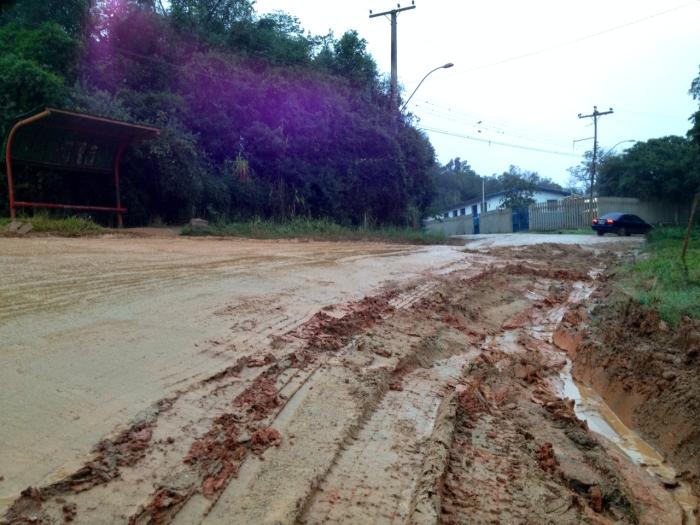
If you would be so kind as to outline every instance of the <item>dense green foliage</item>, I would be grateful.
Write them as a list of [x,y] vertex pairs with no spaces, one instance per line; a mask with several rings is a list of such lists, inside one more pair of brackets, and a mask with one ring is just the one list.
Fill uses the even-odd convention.
[[186,235],[199,236],[230,236],[266,239],[299,238],[319,240],[330,240],[334,241],[355,240],[376,241],[411,244],[444,244],[448,242],[448,238],[444,233],[424,231],[406,227],[392,227],[370,228],[343,226],[328,220],[296,218],[282,223],[269,220],[255,219],[247,222],[227,223],[216,223],[203,228],[197,227],[185,226],[182,233]]
[[688,271],[687,276],[680,257],[685,231],[681,228],[660,228],[652,231],[648,236],[648,241],[644,248],[645,256],[625,270],[622,280],[623,285],[642,303],[656,308],[664,320],[675,323],[684,315],[700,320],[700,234],[696,231],[690,241],[687,256]]
[[0,57],[0,129],[5,133],[11,121],[19,114],[43,105],[61,105],[67,102],[69,93],[66,84],[73,81],[75,73],[75,64],[78,54],[79,42],[68,35],[62,27],[53,22],[46,22],[32,28],[20,26],[16,21],[0,26],[0,49],[4,50]]
[[623,154],[606,156],[601,163],[599,169],[599,191],[602,196],[613,196],[636,197],[643,199],[667,199],[677,201],[688,201],[700,185],[700,159],[697,146],[684,137],[670,136],[636,143]]
[[[258,17],[249,0],[176,0],[166,3],[144,0],[97,0],[89,12],[86,0],[18,2],[0,14],[0,45],[9,50],[0,60],[0,131],[4,136],[16,117],[39,106],[51,105],[158,126],[163,131],[158,139],[132,147],[124,160],[122,194],[129,224],[143,224],[159,219],[168,222],[182,222],[194,215],[213,220],[245,220],[257,216],[278,220],[296,217],[328,218],[340,223],[358,225],[417,225],[431,199],[434,152],[426,137],[389,106],[389,97],[364,40],[352,30],[337,39],[332,35],[314,36],[304,33],[297,20],[282,12]],[[74,200],[79,179],[62,178],[60,189],[52,189],[53,199]],[[0,206],[6,206],[4,181],[0,181]],[[33,181],[21,191],[37,190],[41,183]]]
[[0,4],[0,23],[4,24],[13,22],[28,29],[34,29],[48,22],[52,22],[62,29],[69,37],[79,37],[85,31],[88,20],[88,10],[91,0],[8,0]]

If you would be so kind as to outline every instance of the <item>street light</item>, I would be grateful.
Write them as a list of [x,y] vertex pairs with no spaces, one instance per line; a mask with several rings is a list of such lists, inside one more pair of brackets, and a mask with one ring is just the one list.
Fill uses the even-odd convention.
[[419,83],[406,101],[401,108],[401,111],[403,111],[407,105],[418,89],[422,84],[428,76],[439,69],[446,69],[450,68],[454,66],[454,64],[450,62],[436,68],[428,72]]
[[628,139],[619,142],[610,148],[609,147],[608,152],[612,152],[615,148],[621,144],[626,143],[635,143],[639,141],[632,139]]

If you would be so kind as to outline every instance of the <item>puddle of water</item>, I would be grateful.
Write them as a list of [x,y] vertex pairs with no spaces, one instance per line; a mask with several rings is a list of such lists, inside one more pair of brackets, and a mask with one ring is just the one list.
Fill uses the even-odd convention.
[[662,455],[635,432],[626,426],[598,394],[592,388],[576,382],[571,375],[572,362],[567,359],[567,363],[560,373],[560,395],[575,401],[574,409],[576,416],[580,419],[586,421],[590,430],[602,435],[617,445],[630,459],[633,463],[643,468],[653,477],[679,483],[671,492],[674,498],[684,511],[685,517],[684,523],[688,525],[697,525],[695,513],[699,503],[687,482],[676,480],[676,472],[672,467],[665,463]]

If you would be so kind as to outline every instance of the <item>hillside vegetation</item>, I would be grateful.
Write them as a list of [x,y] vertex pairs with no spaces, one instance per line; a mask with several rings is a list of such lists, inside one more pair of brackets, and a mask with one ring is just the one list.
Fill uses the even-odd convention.
[[[5,5],[0,14],[0,131],[4,136],[18,115],[48,105],[157,126],[163,131],[158,139],[134,146],[124,160],[122,196],[128,210],[127,223],[133,225],[160,220],[174,224],[198,215],[214,221],[246,220],[255,217],[283,220],[295,217],[326,218],[347,225],[416,225],[432,196],[429,171],[434,164],[434,152],[426,137],[390,107],[386,84],[360,35],[350,30],[338,38],[331,34],[316,36],[305,33],[296,19],[282,12],[258,16],[250,0],[176,0],[166,3],[138,0],[51,0]],[[109,180],[60,178],[48,171],[18,181],[18,196],[70,200],[81,183],[81,198],[95,199],[109,189]],[[7,214],[6,183],[0,180],[0,215]]]

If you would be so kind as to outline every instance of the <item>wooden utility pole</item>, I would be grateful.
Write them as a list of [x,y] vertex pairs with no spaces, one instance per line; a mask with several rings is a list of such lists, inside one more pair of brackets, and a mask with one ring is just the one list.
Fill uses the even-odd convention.
[[397,8],[387,11],[379,13],[374,13],[370,10],[370,18],[390,15],[391,25],[391,72],[390,97],[392,108],[398,108],[397,72],[397,15],[401,12],[413,9],[415,9],[414,0],[411,1],[411,6],[401,8],[401,4],[397,4]]
[[597,110],[597,106],[593,106],[593,114],[586,115],[578,114],[578,119],[589,118],[593,118],[594,124],[594,137],[593,156],[591,170],[590,195],[589,208],[589,214],[593,219],[593,195],[596,172],[597,152],[598,143],[597,138],[597,125],[598,117],[614,113],[612,108],[605,112],[600,112]]

